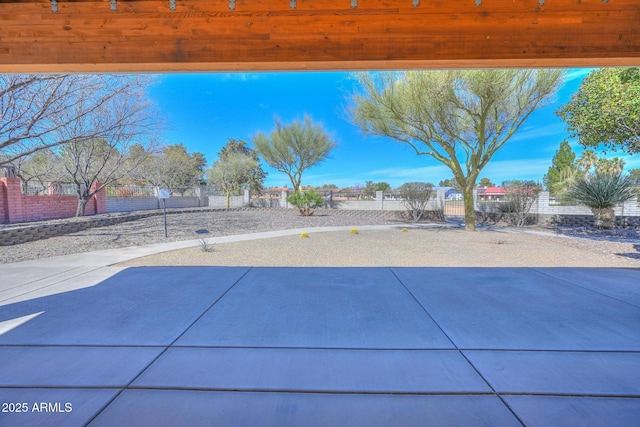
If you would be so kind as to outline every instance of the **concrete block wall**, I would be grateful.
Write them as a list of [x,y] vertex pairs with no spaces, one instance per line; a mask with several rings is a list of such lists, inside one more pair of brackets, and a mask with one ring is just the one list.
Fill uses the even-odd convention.
[[[106,212],[110,213],[160,209],[163,207],[161,200],[155,197],[110,197],[106,199]],[[166,208],[190,208],[207,206],[206,196],[204,200],[205,205],[200,197],[194,196],[189,197],[172,197],[166,200]]]
[[[221,208],[223,209],[227,207],[227,200],[226,196],[208,196],[209,203],[208,201],[208,206],[214,208]],[[238,208],[247,206],[244,196],[231,196],[229,202],[231,208]]]

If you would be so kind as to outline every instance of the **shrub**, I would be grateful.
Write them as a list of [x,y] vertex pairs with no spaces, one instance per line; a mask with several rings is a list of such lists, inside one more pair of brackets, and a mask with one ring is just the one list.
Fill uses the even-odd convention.
[[310,235],[306,232],[302,232],[300,235],[301,238],[308,238],[309,236]]
[[310,216],[314,214],[315,208],[323,206],[324,201],[323,197],[317,193],[313,190],[308,190],[303,193],[301,192],[296,192],[292,194],[287,197],[287,202],[294,206],[298,208],[302,216]]
[[530,213],[531,208],[536,201],[541,190],[540,185],[532,181],[514,181],[504,186],[505,192],[505,202],[501,205],[501,209],[507,221],[512,225],[518,227],[522,227],[534,221]]
[[350,234],[359,234],[359,230],[358,232],[357,228],[353,228],[350,230]]
[[410,182],[404,184],[398,188],[398,193],[402,199],[407,211],[409,219],[417,222],[422,218],[426,210],[427,204],[434,194],[433,185],[429,183],[419,182]]
[[631,181],[626,177],[621,174],[599,174],[598,173],[584,175],[575,181],[569,190],[568,197],[572,200],[580,204],[585,205],[591,209],[594,215],[594,226],[602,228],[613,228],[615,225],[615,219],[614,206],[629,200],[635,196],[635,191]]

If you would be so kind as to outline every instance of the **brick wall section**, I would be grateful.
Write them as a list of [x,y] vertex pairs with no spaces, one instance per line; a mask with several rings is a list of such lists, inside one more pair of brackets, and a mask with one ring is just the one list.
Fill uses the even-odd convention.
[[0,179],[0,223],[7,223],[8,221],[7,214],[8,216],[7,209],[6,190],[6,186],[5,181]]
[[[48,195],[36,196],[22,195],[20,178],[0,178],[0,222],[5,223],[14,223],[74,217],[77,209],[78,200],[76,196],[52,196]],[[101,190],[93,196],[86,206],[85,215],[94,215],[106,212],[106,196],[105,191]],[[99,184],[95,184],[91,189],[96,189]]]

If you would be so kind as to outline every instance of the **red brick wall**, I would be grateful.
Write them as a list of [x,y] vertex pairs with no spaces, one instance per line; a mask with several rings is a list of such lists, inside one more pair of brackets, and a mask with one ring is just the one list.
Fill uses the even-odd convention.
[[8,222],[7,213],[6,187],[5,184],[4,180],[0,179],[0,223],[3,223]]
[[[0,222],[12,223],[33,221],[74,217],[77,209],[77,196],[26,196],[22,194],[19,178],[0,178]],[[87,203],[85,215],[93,215],[106,212],[106,195],[103,188]]]

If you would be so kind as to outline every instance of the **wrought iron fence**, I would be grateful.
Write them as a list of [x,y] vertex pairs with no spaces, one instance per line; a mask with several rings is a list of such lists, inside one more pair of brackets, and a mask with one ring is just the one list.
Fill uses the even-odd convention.
[[256,194],[252,193],[251,196],[252,199],[281,199],[282,197],[282,191],[278,190],[264,190],[259,193]]
[[77,188],[75,184],[61,183],[48,182],[22,181],[22,191],[23,195],[53,196],[73,196],[77,195]]
[[133,185],[111,184],[106,187],[106,197],[112,198],[123,197],[157,197],[157,187],[148,185]]

